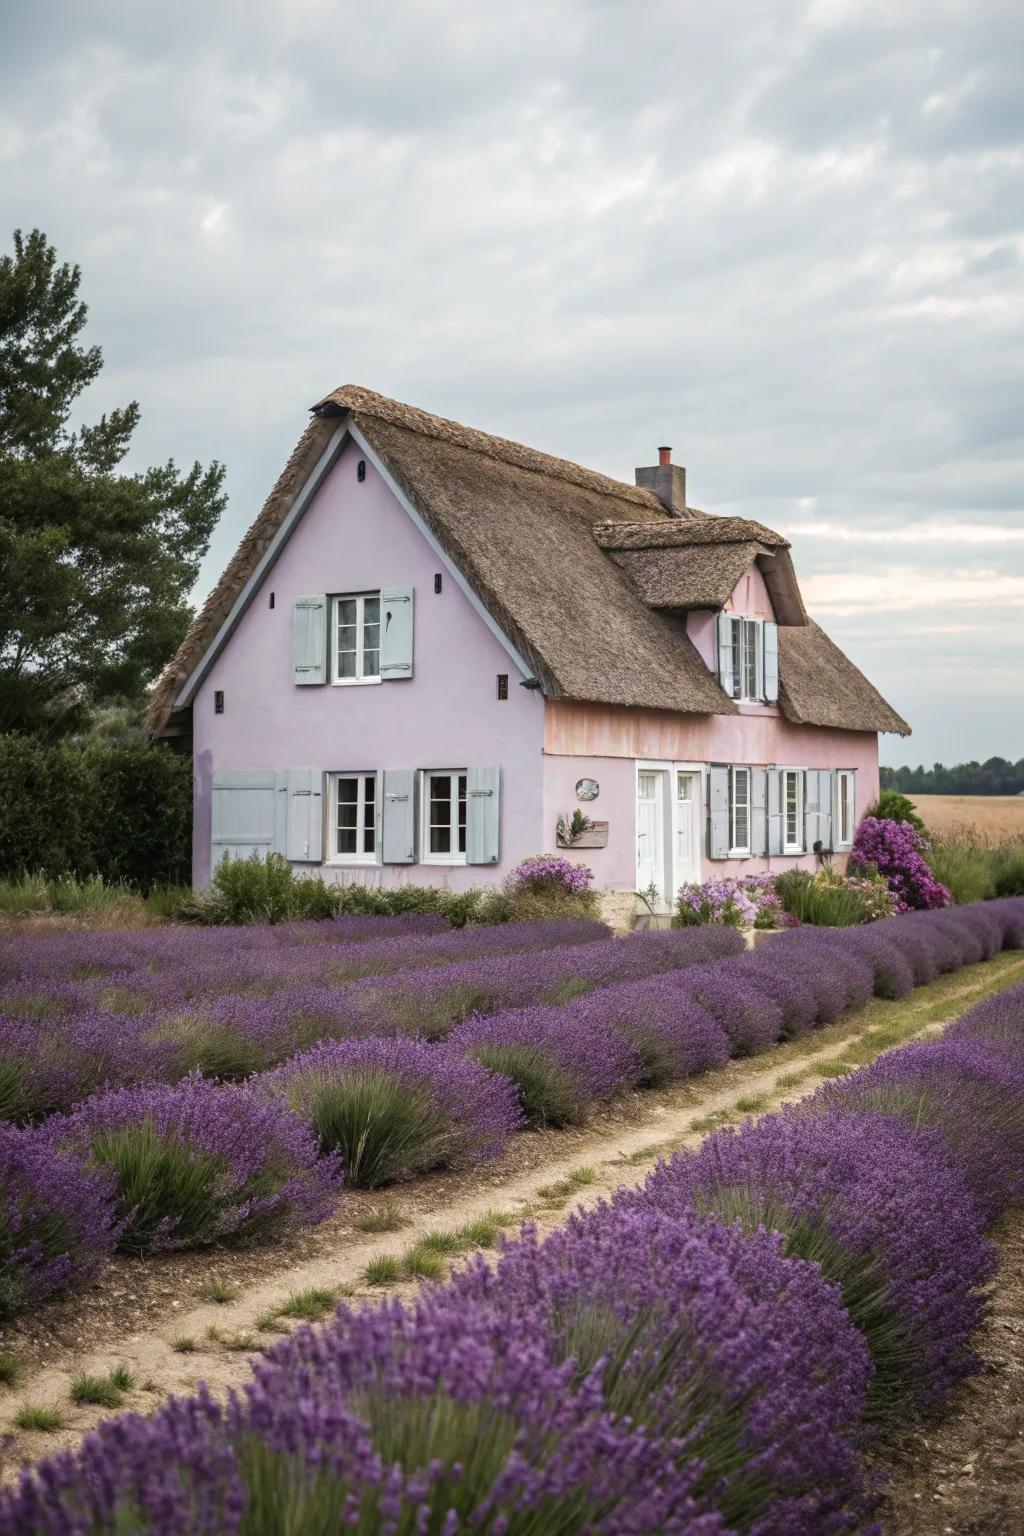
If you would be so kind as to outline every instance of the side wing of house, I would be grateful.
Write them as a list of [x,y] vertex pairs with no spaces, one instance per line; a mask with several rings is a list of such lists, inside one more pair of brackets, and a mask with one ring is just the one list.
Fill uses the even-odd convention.
[[349,437],[278,547],[270,549],[245,598],[189,683],[195,775],[194,881],[203,885],[220,857],[277,850],[302,870],[319,870],[330,878],[383,882],[450,883],[455,889],[499,875],[540,846],[543,703],[538,691],[520,687],[526,672],[430,536],[357,440]]
[[599,886],[625,893],[644,892],[656,910],[667,910],[681,884],[726,875],[818,867],[822,853],[842,859],[850,849],[856,820],[878,793],[878,730],[802,723],[787,717],[779,701],[786,685],[788,636],[807,627],[783,624],[757,560],[751,559],[719,609],[694,608],[686,614],[687,631],[702,659],[736,707],[735,714],[689,715],[657,710],[620,710],[591,704],[549,700],[546,705],[544,819],[550,829],[578,808],[608,832],[605,846],[568,853],[592,865]]

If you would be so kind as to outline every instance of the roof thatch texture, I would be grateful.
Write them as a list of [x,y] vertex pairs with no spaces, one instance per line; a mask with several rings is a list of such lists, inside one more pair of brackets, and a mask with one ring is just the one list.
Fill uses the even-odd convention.
[[[348,385],[322,400],[287,466],[153,692],[147,719],[154,734],[174,730],[174,702],[221,627],[343,416],[357,428],[551,696],[631,707],[725,714],[737,712],[687,636],[684,618],[662,611],[663,606],[721,606],[754,554],[790,569],[786,542],[761,525],[739,518],[670,517],[653,493]],[[803,676],[805,652],[794,648],[792,706],[782,649],[783,708],[794,720],[872,730],[906,728],[842,654],[826,641],[845,679],[843,697],[860,706],[856,718],[834,719],[830,680]],[[669,581],[677,595],[682,581],[689,601],[662,605]],[[641,560],[641,567],[628,575],[618,562]],[[865,725],[873,700],[877,719]]]
[[911,727],[884,699],[861,672],[812,620],[802,626],[779,626],[780,704],[786,717],[795,723],[867,732],[889,732],[909,736]]

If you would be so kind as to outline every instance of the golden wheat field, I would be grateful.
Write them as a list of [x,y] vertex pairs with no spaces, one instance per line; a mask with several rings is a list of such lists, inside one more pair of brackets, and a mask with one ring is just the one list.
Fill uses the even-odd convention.
[[919,795],[911,797],[916,810],[931,832],[941,835],[969,828],[981,841],[990,842],[1024,836],[1024,796]]

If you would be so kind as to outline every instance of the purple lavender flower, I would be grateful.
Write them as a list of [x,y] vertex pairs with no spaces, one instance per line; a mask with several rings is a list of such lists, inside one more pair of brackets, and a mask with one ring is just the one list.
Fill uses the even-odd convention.
[[974,1364],[969,1340],[982,1315],[978,1287],[991,1273],[993,1252],[983,1235],[983,1217],[939,1130],[917,1129],[882,1114],[865,1112],[808,1114],[797,1109],[708,1137],[696,1155],[679,1154],[651,1175],[643,1191],[622,1198],[685,1218],[693,1208],[712,1210],[754,1229],[761,1224],[783,1232],[787,1252],[818,1259],[826,1276],[842,1285],[851,1314],[865,1332],[877,1371],[872,1393],[875,1414],[897,1418],[938,1403]]
[[495,1270],[480,1257],[452,1280],[455,1301],[513,1319],[546,1347],[554,1365],[572,1362],[577,1380],[599,1382],[606,1407],[661,1438],[667,1450],[675,1442],[699,1471],[696,1492],[711,1501],[730,1526],[762,1536],[819,1536],[858,1528],[865,1503],[855,1452],[872,1364],[865,1344],[844,1308],[838,1290],[823,1280],[817,1265],[784,1257],[777,1233],[747,1232],[690,1214],[612,1204],[574,1217],[540,1244],[532,1232],[505,1246]]
[[280,1068],[252,1081],[257,1094],[285,1099],[291,1109],[313,1123],[322,1150],[340,1150],[349,1183],[375,1186],[435,1168],[450,1167],[498,1155],[524,1120],[514,1083],[447,1046],[400,1038],[326,1041],[290,1059]]
[[526,891],[541,893],[550,892],[572,896],[582,895],[590,889],[593,873],[589,867],[571,862],[563,857],[545,854],[528,857],[520,862],[507,878],[506,887],[513,894]]
[[113,1182],[108,1173],[83,1168],[73,1157],[55,1152],[37,1132],[0,1124],[0,1317],[40,1301],[53,1294],[90,1277],[113,1251],[116,1237]]
[[339,1197],[340,1165],[336,1155],[320,1159],[309,1126],[278,1103],[264,1103],[248,1087],[222,1086],[193,1075],[176,1085],[152,1084],[103,1092],[85,1101],[69,1115],[53,1116],[35,1133],[59,1155],[76,1155],[85,1167],[112,1171],[116,1181],[116,1201],[122,1220],[120,1247],[139,1252],[198,1246],[229,1238],[239,1241],[320,1222],[330,1215]]
[[685,981],[689,971],[670,971],[659,976],[602,987],[564,1007],[562,1025],[567,1018],[584,1020],[586,1027],[600,1033],[613,1032],[624,1037],[643,1060],[643,1072],[638,1086],[657,1086],[722,1066],[729,1056],[729,1039],[719,1022],[686,994]]

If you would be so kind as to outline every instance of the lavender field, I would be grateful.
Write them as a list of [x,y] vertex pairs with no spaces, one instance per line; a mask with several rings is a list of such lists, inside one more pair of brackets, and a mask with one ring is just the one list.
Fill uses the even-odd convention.
[[[265,1351],[248,1383],[222,1403],[204,1391],[168,1401],[152,1416],[124,1415],[101,1426],[77,1451],[42,1464],[0,1496],[0,1535],[268,1536],[281,1532],[453,1535],[464,1529],[514,1536],[568,1533],[701,1536],[833,1536],[873,1530],[879,1478],[862,1460],[893,1432],[927,1424],[977,1362],[970,1347],[995,1257],[988,1230],[1024,1193],[1024,986],[989,997],[934,1040],[907,1044],[776,1114],[707,1136],[697,1152],[679,1152],[636,1189],[623,1190],[541,1239],[528,1227],[489,1263],[479,1256],[411,1302],[340,1308],[325,1328],[302,1327]],[[868,931],[783,935],[754,952],[614,983],[561,1006],[541,1002],[458,1024],[443,1043],[415,1042],[403,1034],[323,1044],[274,1074],[276,1092],[332,1072],[332,1062],[405,1072],[411,1084],[437,1052],[453,1072],[487,1045],[554,1051],[559,1017],[584,1057],[605,1040],[603,1075],[575,1076],[578,1092],[608,1093],[647,1063],[699,1061],[712,1049],[759,1049],[758,1016],[796,1035],[878,993],[890,997],[1024,940],[1024,901],[894,919]],[[191,1078],[182,1092],[230,1091]],[[169,1088],[154,1100],[159,1121]]]

